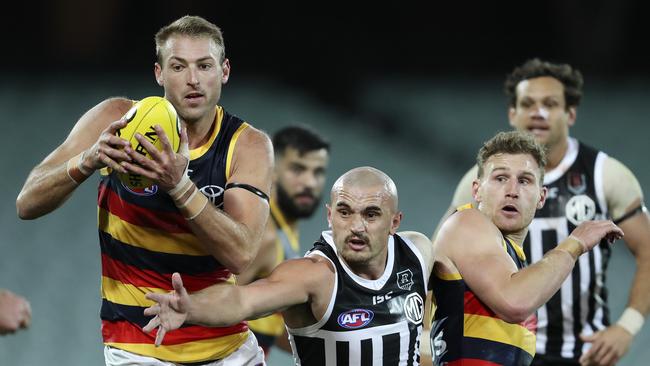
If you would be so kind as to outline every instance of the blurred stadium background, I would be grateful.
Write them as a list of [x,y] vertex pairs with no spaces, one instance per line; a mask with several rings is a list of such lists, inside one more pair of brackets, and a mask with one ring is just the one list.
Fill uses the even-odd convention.
[[[94,365],[103,364],[99,317],[100,264],[96,230],[96,185],[90,180],[59,210],[35,221],[20,221],[15,214],[14,201],[30,169],[63,140],[81,113],[108,96],[127,96],[135,99],[163,93],[153,79],[154,48],[153,37],[158,28],[185,14],[198,14],[222,26],[233,71],[230,82],[223,88],[222,106],[271,134],[288,123],[310,124],[332,141],[332,156],[327,185],[351,167],[370,164],[392,175],[400,192],[400,206],[405,213],[402,228],[431,234],[448,205],[458,179],[471,165],[480,143],[508,126],[502,84],[505,74],[531,56],[572,64],[583,71],[586,92],[572,134],[625,163],[636,175],[647,195],[650,190],[648,106],[650,99],[650,57],[646,51],[648,5],[639,1],[549,1],[544,3],[486,2],[429,5],[430,9],[403,2],[384,5],[310,4],[187,1],[174,3],[117,1],[96,3],[60,0],[38,5],[23,3],[5,20],[0,61],[0,108],[4,137],[1,190],[0,286],[29,298],[33,311],[33,325],[28,331],[0,338],[0,365]],[[623,243],[617,243],[608,273],[611,310],[615,317],[624,309],[635,262]],[[650,356],[650,328],[647,324],[620,365],[643,365]],[[306,250],[325,226],[325,213],[322,207],[313,219],[301,225],[302,245]],[[269,366],[290,364],[290,357],[274,350]]]

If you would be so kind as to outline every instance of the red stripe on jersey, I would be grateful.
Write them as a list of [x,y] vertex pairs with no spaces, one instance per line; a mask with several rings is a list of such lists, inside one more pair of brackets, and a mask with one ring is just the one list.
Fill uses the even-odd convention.
[[471,291],[465,289],[464,296],[464,313],[466,314],[479,315],[497,318],[499,317],[490,309],[485,304],[481,302],[479,298],[474,295]]
[[[195,325],[185,327],[168,332],[164,338],[163,345],[173,345],[208,339],[218,338],[247,331],[248,327],[246,323],[240,323],[233,326],[220,328],[212,327],[206,327]],[[139,327],[127,321],[110,321],[102,320],[102,332],[104,343],[136,343],[153,344],[156,336],[157,329],[147,334]]]
[[185,218],[178,212],[155,211],[150,209],[138,206],[120,198],[114,191],[103,184],[100,184],[98,190],[98,205],[112,214],[131,224],[143,227],[151,228],[170,233],[190,233],[192,232]]
[[[124,263],[102,254],[102,275],[121,282],[121,283],[133,285],[137,287],[148,287],[157,288],[169,291],[173,290],[171,279],[171,274],[161,274],[154,271],[141,269]],[[181,274],[184,287],[190,292],[198,291],[217,283],[223,282],[229,279],[231,272],[225,267],[215,271],[198,275],[191,275]]]

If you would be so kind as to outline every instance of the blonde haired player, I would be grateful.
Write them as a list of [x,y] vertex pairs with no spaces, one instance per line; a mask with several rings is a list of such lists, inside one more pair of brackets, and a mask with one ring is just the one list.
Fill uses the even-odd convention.
[[[177,363],[197,363],[209,365],[256,365],[263,362],[263,354],[244,322],[221,328],[186,327],[170,335],[161,347],[154,347],[154,337],[140,330],[148,321],[142,311],[152,303],[144,297],[147,292],[165,292],[172,289],[171,273],[183,272],[187,287],[194,291],[218,283],[233,283],[232,275],[242,272],[256,255],[269,213],[268,196],[270,190],[273,161],[271,142],[267,136],[218,105],[222,86],[230,77],[230,62],[226,57],[221,29],[201,17],[185,16],[160,29],[156,36],[155,79],[164,89],[165,98],[173,104],[183,124],[180,153],[174,153],[161,129],[156,129],[165,146],[161,152],[140,135],[138,140],[152,156],[151,160],[133,150],[127,142],[114,135],[126,122],[121,118],[132,106],[134,101],[122,98],[107,99],[86,112],[74,126],[67,139],[32,170],[17,199],[18,215],[24,219],[35,219],[52,211],[64,203],[74,190],[96,171],[101,170],[98,200],[98,223],[102,261],[102,331],[107,365],[139,364],[170,365]],[[117,174],[129,172],[151,179],[154,184],[142,190],[131,190],[118,179]]]

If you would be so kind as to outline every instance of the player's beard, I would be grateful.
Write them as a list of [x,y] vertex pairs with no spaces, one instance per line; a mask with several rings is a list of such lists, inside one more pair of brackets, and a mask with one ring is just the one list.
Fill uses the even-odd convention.
[[307,190],[296,195],[305,194],[310,194],[314,200],[312,204],[308,206],[303,206],[297,205],[292,197],[283,189],[282,185],[278,184],[276,188],[277,198],[277,202],[280,209],[285,216],[290,219],[302,219],[311,217],[320,203],[321,197],[319,196],[315,196],[311,191]]

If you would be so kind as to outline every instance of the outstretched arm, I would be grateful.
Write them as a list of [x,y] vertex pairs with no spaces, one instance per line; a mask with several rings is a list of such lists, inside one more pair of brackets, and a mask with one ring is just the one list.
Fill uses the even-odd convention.
[[115,136],[115,132],[126,125],[126,121],[119,121],[132,105],[132,101],[121,98],[114,98],[102,102],[84,114],[76,124],[65,141],[32,170],[16,200],[17,215],[22,219],[34,219],[49,213],[62,205],[70,196],[77,186],[96,170],[107,166],[119,171],[126,172],[117,162],[129,158],[122,148],[130,149],[129,142]]
[[550,251],[537,263],[518,271],[514,263],[503,248],[501,234],[488,218],[477,210],[471,209],[456,213],[442,227],[435,245],[443,246],[441,251],[447,259],[445,267],[457,270],[474,293],[502,319],[513,323],[522,322],[557,291],[572,269],[578,256],[592,248],[604,237],[618,238],[624,233],[610,221],[591,221],[583,223],[575,229],[571,236]]
[[[279,265],[270,276],[245,286],[235,286],[228,284],[218,284],[189,295],[182,285],[181,277],[176,272],[172,278],[174,291],[167,294],[150,293],[145,297],[158,303],[144,310],[146,315],[154,315],[154,318],[142,329],[147,332],[159,328],[156,342],[159,346],[167,331],[178,329],[184,322],[212,326],[224,326],[234,324],[247,319],[253,319],[297,305],[309,302],[314,296],[318,297],[331,292],[327,284],[332,283],[333,273],[324,262],[311,258],[303,258],[286,261]],[[296,309],[303,309],[306,307],[296,307]]]

